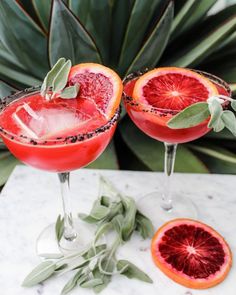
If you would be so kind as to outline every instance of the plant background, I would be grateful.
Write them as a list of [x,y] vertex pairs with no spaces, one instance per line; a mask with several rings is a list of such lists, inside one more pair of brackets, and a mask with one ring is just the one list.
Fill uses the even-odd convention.
[[[0,0],[0,98],[20,89],[34,85],[39,85],[46,73],[59,57],[63,56],[72,60],[73,64],[84,62],[95,62],[102,63],[113,68],[123,77],[128,73],[142,68],[166,65],[171,65],[194,68],[208,71],[218,75],[230,83],[232,90],[236,91],[236,0],[120,0]],[[100,158],[89,166],[95,168],[125,169],[162,171],[163,167],[163,161],[164,153],[163,144],[148,137],[136,128],[124,112],[122,118],[117,129],[114,139]],[[211,133],[196,141],[179,146],[178,150],[175,170],[181,172],[212,173],[236,173],[236,150],[235,137],[224,131],[218,134]],[[4,184],[12,170],[18,162],[1,142],[0,149],[0,185]]]

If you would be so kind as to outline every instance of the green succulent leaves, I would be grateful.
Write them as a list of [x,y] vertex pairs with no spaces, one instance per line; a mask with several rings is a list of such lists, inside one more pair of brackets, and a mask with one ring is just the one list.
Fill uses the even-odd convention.
[[[61,295],[67,294],[77,286],[84,288],[92,289],[96,293],[101,292],[109,283],[114,275],[120,274],[125,276],[130,279],[136,279],[148,283],[153,283],[152,279],[135,265],[127,260],[117,260],[116,255],[117,249],[129,240],[136,230],[144,239],[153,237],[154,231],[151,221],[138,210],[135,202],[132,198],[120,194],[112,184],[107,179],[100,177],[101,195],[94,203],[88,215],[80,214],[79,216],[83,221],[94,224],[96,228],[95,234],[91,244],[82,251],[78,252],[75,251],[69,254],[45,254],[41,255],[45,260],[33,269],[27,276],[23,282],[23,287],[30,287],[46,280],[50,277],[57,274],[63,275],[73,271],[73,274],[62,290]],[[59,243],[64,231],[63,218],[59,216],[56,222],[55,231]],[[101,237],[109,233],[109,243],[105,244],[101,244]]]
[[215,132],[219,132],[226,128],[236,137],[236,119],[235,115],[232,111],[223,109],[222,104],[227,103],[227,101],[230,101],[232,109],[235,111],[236,109],[236,101],[229,97],[221,95],[218,96],[214,96],[209,98],[206,102],[202,102],[196,103],[186,108],[180,112],[167,122],[168,127],[175,129],[187,128],[196,126],[206,120],[210,117],[208,124],[208,127],[213,129]]
[[71,68],[71,61],[64,58],[60,58],[52,68],[47,74],[45,78],[41,87],[41,95],[46,97],[45,98],[49,100],[52,98],[56,97],[57,95],[61,98],[67,99],[76,98],[79,91],[79,85],[78,83],[72,86],[66,87],[68,80],[69,73]]

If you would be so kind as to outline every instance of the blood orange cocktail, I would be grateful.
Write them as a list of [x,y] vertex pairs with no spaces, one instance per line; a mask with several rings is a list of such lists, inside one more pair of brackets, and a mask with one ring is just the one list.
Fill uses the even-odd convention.
[[[144,104],[137,101],[132,98],[133,89],[137,80],[143,73],[142,72],[130,74],[124,81],[124,94],[123,96],[126,109],[133,122],[145,133],[151,137],[157,140],[164,142],[177,144],[178,143],[183,143],[191,141],[197,139],[201,137],[210,131],[210,130],[207,126],[209,119],[203,122],[196,126],[188,128],[182,129],[172,129],[167,126],[167,122],[175,115],[184,108],[188,106],[188,104],[184,105],[184,103],[179,109],[175,109],[176,105],[172,108],[161,108],[160,106],[156,107],[151,104]],[[203,75],[212,81],[217,88],[219,93],[223,95],[229,96],[231,92],[229,86],[224,81],[217,77],[206,73],[202,72],[202,76]],[[198,101],[195,100],[193,103],[203,101],[207,99],[207,96],[204,96],[204,89],[199,89],[200,93]]]
[[[196,103],[208,101],[208,99],[218,95],[230,96],[231,92],[229,86],[219,78],[207,73],[181,68],[169,67],[165,67],[130,74],[125,78],[123,96],[125,106],[128,113],[133,122],[147,135],[157,140],[164,142],[165,148],[165,152],[164,173],[165,177],[161,194],[161,198],[158,198],[158,193],[152,193],[141,200],[140,205],[145,213],[150,215],[154,224],[159,225],[160,221],[164,221],[178,217],[184,217],[197,218],[197,212],[195,206],[189,199],[179,195],[172,200],[171,183],[170,179],[173,174],[177,144],[191,141],[201,137],[210,131],[208,124],[210,117],[194,127],[179,129],[172,129],[167,125],[169,120],[174,116],[186,108]],[[226,107],[227,101],[222,106]]]
[[110,141],[115,129],[120,110],[117,110],[114,116],[109,120],[98,111],[94,103],[83,98],[71,99],[62,99],[58,98],[48,101],[41,97],[38,89],[33,89],[18,93],[7,98],[5,102],[2,102],[2,110],[0,117],[1,135],[5,144],[14,155],[23,162],[31,166],[48,171],[59,172],[71,171],[87,165],[98,157],[104,150]]

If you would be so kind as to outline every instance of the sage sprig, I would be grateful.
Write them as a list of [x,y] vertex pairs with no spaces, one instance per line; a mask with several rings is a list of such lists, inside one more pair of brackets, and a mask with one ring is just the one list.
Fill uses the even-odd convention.
[[[193,104],[177,114],[173,118],[169,120],[167,124],[169,128],[176,129],[187,128],[196,126],[209,118],[208,127],[213,129],[215,132],[219,132],[226,128],[236,137],[236,119],[235,115],[233,111],[236,111],[236,100],[234,100],[230,97],[222,95],[214,96],[209,98],[206,102],[200,102]],[[232,110],[224,110],[223,105],[225,103],[227,103],[227,100],[230,104]]]
[[[93,240],[84,251],[74,252],[71,255],[45,254],[45,261],[40,264],[35,268],[31,272],[24,280],[23,286],[30,287],[48,279],[50,277],[60,276],[70,272],[73,274],[62,290],[61,295],[67,294],[77,286],[91,289],[96,293],[101,292],[110,282],[113,276],[120,274],[125,276],[130,279],[134,278],[148,283],[152,283],[151,278],[145,273],[132,263],[127,260],[118,260],[116,256],[117,249],[127,242],[131,238],[135,231],[139,233],[144,239],[152,237],[154,232],[151,221],[137,209],[135,201],[130,197],[122,195],[107,179],[101,177],[100,182],[101,191],[99,198],[94,202],[89,214],[78,214],[83,221],[93,224],[96,228]],[[62,236],[63,230],[63,219],[60,215],[57,219],[55,228],[56,236],[59,242]],[[106,244],[101,244],[101,238],[112,232],[113,239],[112,243]]]
[[71,99],[77,97],[79,90],[79,85],[78,83],[72,86],[70,86],[66,87],[68,80],[69,73],[71,68],[71,61],[64,58],[60,58],[52,68],[47,74],[42,84],[41,89],[41,95],[47,99],[48,100],[58,97],[65,99]]

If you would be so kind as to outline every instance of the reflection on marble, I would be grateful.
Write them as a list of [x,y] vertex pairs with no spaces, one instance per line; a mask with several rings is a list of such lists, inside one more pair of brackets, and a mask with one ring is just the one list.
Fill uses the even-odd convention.
[[[58,181],[56,175],[40,171],[24,166],[18,166],[12,175],[0,196],[0,295],[58,295],[60,291],[70,276],[61,278],[53,278],[48,281],[33,288],[27,289],[20,286],[24,276],[40,261],[35,254],[35,241],[42,229],[54,221],[61,210]],[[199,219],[211,225],[223,235],[230,245],[235,256],[236,250],[236,203],[235,176],[221,175],[209,175],[177,174],[173,180],[175,192],[184,193],[195,202],[200,210]],[[137,235],[119,251],[119,258],[128,258],[147,272],[154,281],[154,284],[148,284],[120,276],[115,277],[109,287],[103,291],[101,295],[141,295],[145,294],[154,295],[236,295],[236,266],[234,265],[227,279],[220,285],[207,290],[190,290],[171,281],[155,267],[151,260],[149,249],[150,241],[142,241]],[[121,191],[138,199],[140,197],[161,187],[163,175],[161,173],[99,170],[84,170],[72,172],[71,185],[74,212],[87,212],[98,192],[98,175],[101,174],[108,177]],[[70,294],[93,294],[90,290],[77,289]]]

